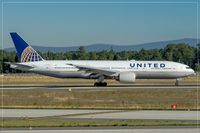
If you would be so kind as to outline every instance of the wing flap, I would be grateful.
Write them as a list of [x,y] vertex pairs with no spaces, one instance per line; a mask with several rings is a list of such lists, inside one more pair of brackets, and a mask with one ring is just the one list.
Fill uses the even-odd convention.
[[115,71],[104,69],[93,67],[81,65],[71,64],[66,64],[69,65],[73,66],[77,68],[81,71],[83,71],[95,73],[108,76],[113,76],[117,74],[117,71]]

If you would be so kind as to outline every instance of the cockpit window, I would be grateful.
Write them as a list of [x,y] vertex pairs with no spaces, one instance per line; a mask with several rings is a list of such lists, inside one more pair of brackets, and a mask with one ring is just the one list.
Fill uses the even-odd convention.
[[186,67],[186,69],[192,69],[190,67]]

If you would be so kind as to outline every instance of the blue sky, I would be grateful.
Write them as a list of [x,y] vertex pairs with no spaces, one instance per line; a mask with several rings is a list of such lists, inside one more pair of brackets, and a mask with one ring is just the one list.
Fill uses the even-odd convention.
[[[59,1],[62,3],[51,3],[58,1],[54,0],[48,0],[49,4],[44,2],[48,2],[44,0],[42,1],[45,3],[23,3],[23,0],[13,0],[13,2],[22,2],[20,3],[12,3],[12,0],[4,0],[3,11],[4,18],[3,21],[3,47],[5,48],[14,46],[13,45],[10,39],[9,32],[14,31],[18,32],[28,42],[33,45],[48,46],[75,46],[102,43],[106,43],[120,45],[137,44],[147,42],[185,38],[197,38],[197,9],[196,0],[175,0],[171,1],[167,0],[143,0],[144,3],[140,3],[142,1],[136,0],[127,0],[124,4],[122,0],[109,0],[109,3],[98,3],[104,1],[92,0],[79,0],[82,3],[74,3],[78,1],[74,0],[69,3],[70,1],[65,0]],[[26,0],[26,2],[42,2],[35,0],[36,1]],[[138,1],[139,3],[133,3]],[[174,2],[176,3],[169,3]]]

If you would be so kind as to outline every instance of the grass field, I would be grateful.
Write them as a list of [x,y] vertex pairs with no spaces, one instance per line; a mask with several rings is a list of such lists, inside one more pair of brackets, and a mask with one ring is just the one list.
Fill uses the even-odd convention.
[[[93,89],[75,90],[69,91],[69,87],[66,87],[66,89],[62,90],[4,90],[2,96],[3,96],[0,100],[0,102],[4,108],[84,108],[121,109],[170,109],[172,103],[177,103],[179,109],[197,109],[197,107],[200,107],[200,103],[197,103],[200,99],[197,94],[198,90],[194,88],[182,89],[176,89],[178,88],[170,89],[161,89],[157,88],[153,89],[126,89],[122,90],[106,89]],[[63,79],[53,78],[45,76],[33,75],[25,75],[14,74],[10,75],[6,75],[2,77],[4,86],[50,86],[55,85],[59,86],[80,85],[92,85],[95,80],[75,79]],[[135,85],[174,84],[174,80],[138,80],[138,82],[132,84]],[[181,84],[197,84],[198,77],[194,76],[193,77],[189,77],[181,81]],[[113,80],[108,80],[108,83],[114,86],[123,85]]]
[[[25,75],[19,74],[8,74],[3,76],[2,77],[1,75],[0,80],[4,82],[2,84],[5,86],[61,86],[76,85],[79,83],[78,85],[94,85],[92,84],[96,81],[94,80],[90,79],[63,79],[50,77],[38,75],[28,74],[23,74]],[[151,79],[142,79],[144,80],[137,79],[135,83],[127,84],[120,83],[114,80],[106,80],[108,83],[108,85],[142,85],[148,84],[146,85],[156,85],[161,84],[170,85],[174,85],[175,81],[174,79],[165,80]],[[180,84],[197,84],[197,80],[199,84],[200,82],[200,78],[196,76],[192,76],[184,79],[180,81]]]
[[[25,90],[21,89],[5,90],[1,91],[2,97],[0,100],[0,105],[4,108],[60,108],[89,109],[122,109],[124,110],[129,109],[134,110],[147,109],[154,110],[152,109],[162,110],[171,109],[171,104],[176,102],[178,106],[177,109],[180,110],[195,110],[200,107],[200,102],[199,104],[200,98],[197,94],[198,90],[194,88],[183,89],[173,88],[175,89],[170,88],[162,89],[163,88],[141,89],[122,89],[118,90],[114,89],[75,89],[69,90],[70,87],[66,86],[92,86],[95,80],[77,79],[61,79],[48,77],[44,76],[34,75],[17,75],[5,75],[0,77],[1,80],[3,80],[3,86],[65,86],[67,89],[37,90]],[[66,127],[81,126],[85,127],[92,126],[188,126],[197,125],[197,123],[195,122],[175,121],[177,122],[169,121],[153,121],[131,120],[85,120],[65,120],[59,119],[52,117],[46,117],[44,118],[4,118],[1,126],[5,128],[14,127],[23,127],[27,128],[32,127]],[[108,84],[113,86],[124,85],[173,85],[176,80],[137,80],[137,82],[132,84],[122,84],[113,80],[108,80]],[[180,81],[181,85],[188,84],[196,85],[199,83],[197,81],[198,77],[194,76]]]
[[[197,109],[197,89],[124,89],[126,90],[99,89],[91,90],[93,89],[75,90],[69,91],[66,87],[66,90],[3,90],[3,102],[0,101],[3,105],[4,108],[84,108],[107,109],[170,109],[172,103],[177,103],[179,109]],[[200,103],[198,103],[198,107],[200,107]],[[200,97],[198,97],[199,102],[200,101]]]
[[91,120],[61,120],[45,118],[14,118],[10,119],[4,119],[2,123],[1,121],[1,127],[7,128],[14,127],[23,127],[27,128],[32,127],[87,127],[106,126],[195,126],[198,124],[195,122],[186,122],[182,121],[178,122],[164,121],[152,121],[134,120]]

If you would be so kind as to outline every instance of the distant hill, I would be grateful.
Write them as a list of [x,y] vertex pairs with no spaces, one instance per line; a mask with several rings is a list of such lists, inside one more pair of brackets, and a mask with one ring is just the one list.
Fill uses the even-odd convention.
[[[123,45],[105,44],[96,44],[85,46],[86,51],[98,51],[114,49],[112,50],[117,51],[123,51],[127,50],[136,51],[141,50],[143,48],[148,50],[149,49],[153,49],[158,48],[156,49],[164,48],[167,44],[174,43],[186,43],[193,47],[197,47],[196,46],[197,39],[189,38],[184,38],[182,39],[173,40],[163,41],[155,42],[131,45]],[[35,46],[31,46],[36,50],[42,52],[52,51],[53,52],[60,52],[73,51],[77,51],[79,48],[79,46],[67,47],[51,47]],[[13,51],[16,49],[12,48],[7,48],[4,50],[9,51]],[[200,42],[200,39],[199,40]]]

